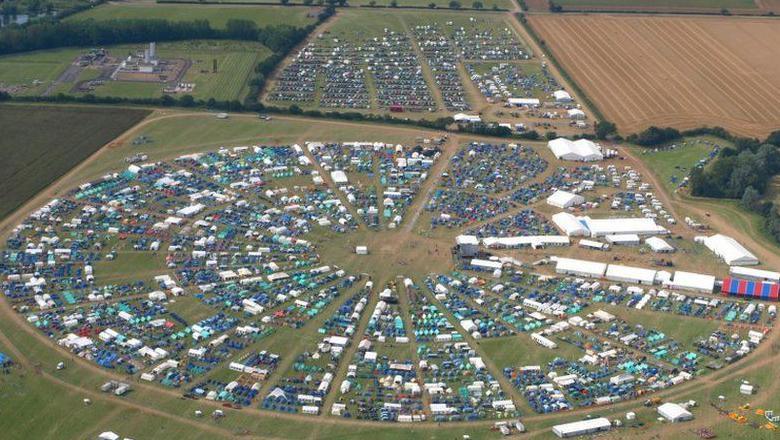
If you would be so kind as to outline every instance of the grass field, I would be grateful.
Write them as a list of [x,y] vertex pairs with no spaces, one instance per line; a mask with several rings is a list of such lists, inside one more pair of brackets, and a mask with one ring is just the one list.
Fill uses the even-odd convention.
[[[449,8],[450,0],[397,0],[397,5],[400,6],[428,7],[432,2],[439,8]],[[483,10],[491,10],[494,6],[498,8],[511,10],[514,6],[511,0],[480,0],[483,5]],[[348,4],[355,6],[370,5],[370,0],[351,0]],[[472,8],[474,1],[472,0],[459,0],[462,7],[467,8]],[[383,6],[387,6],[391,4],[391,0],[376,0],[376,5]]]
[[78,55],[79,50],[70,48],[53,50],[29,52],[15,55],[0,56],[0,87],[6,87],[17,86],[17,90],[12,94],[25,95],[39,95],[45,90],[48,84],[56,79],[67,67],[71,60]]
[[[450,9],[450,0],[396,0],[396,5],[400,7],[429,8],[432,3],[439,9]],[[510,10],[514,8],[513,0],[481,0],[483,10],[491,10],[495,7]],[[346,3],[354,7],[368,7],[372,6],[371,0],[351,0]],[[373,6],[380,7],[390,7],[393,0],[374,0]],[[474,0],[459,0],[462,8],[474,8]],[[303,0],[291,0],[290,5],[303,5]],[[237,0],[237,2],[250,4],[258,1],[256,0]],[[211,4],[218,4],[220,0],[208,0],[204,3]],[[314,3],[319,4],[316,0]]]
[[[271,50],[258,43],[239,41],[194,40],[183,42],[161,43],[157,45],[159,57],[166,59],[189,59],[192,64],[183,77],[182,82],[197,84],[192,94],[197,99],[242,100],[248,91],[248,82],[252,76],[257,63],[271,54]],[[87,48],[79,49],[70,48],[35,52],[0,57],[0,85],[18,87],[12,94],[19,95],[41,95],[53,84],[79,54],[86,52]],[[97,96],[112,96],[132,98],[156,98],[162,96],[162,83],[114,81],[108,80],[91,92]],[[50,93],[80,94],[71,90],[78,82],[96,79],[100,74],[100,69],[88,67],[82,70],[75,81],[56,83]],[[120,57],[140,49],[142,45],[121,45],[106,47],[112,55]],[[217,73],[212,72],[212,60],[217,60]]]
[[623,17],[600,15],[536,15],[530,17],[530,22],[569,74],[590,97],[608,120],[615,122],[621,132],[629,133],[639,131],[651,125],[676,127],[683,129],[705,125],[722,126],[735,133],[752,136],[763,136],[775,129],[780,115],[780,78],[777,73],[780,46],[764,44],[780,37],[780,29],[774,19],[734,19],[718,17]]
[[116,108],[23,106],[5,105],[0,108],[0,122],[0,151],[4,159],[0,165],[0,217],[4,217],[59,177],[104,145],[145,117],[149,111]]
[[700,160],[707,158],[714,147],[708,142],[715,142],[724,147],[730,145],[725,141],[708,138],[694,138],[673,143],[677,146],[673,149],[660,149],[656,151],[649,149],[637,147],[635,151],[650,168],[654,170],[668,192],[673,192],[681,181],[687,176]]
[[[270,55],[271,51],[261,44],[237,41],[219,41],[197,40],[188,42],[162,43],[157,46],[160,58],[177,59],[189,59],[193,63],[182,79],[182,82],[197,84],[192,94],[197,99],[238,100],[243,98],[248,90],[248,82],[258,61]],[[110,81],[97,87],[94,93],[99,96],[118,96],[136,98],[153,98],[162,96],[162,85],[155,83]],[[109,49],[116,53],[122,53],[138,47],[136,46],[121,46]],[[212,73],[212,60],[217,60],[218,69],[217,73]]]
[[215,5],[180,5],[144,3],[134,4],[106,4],[84,12],[68,17],[67,21],[75,21],[87,19],[103,20],[118,19],[165,19],[173,21],[183,21],[208,20],[213,27],[218,28],[224,27],[229,19],[253,20],[259,27],[284,24],[299,27],[314,23],[316,19],[316,10],[312,8],[289,8],[270,6],[237,6]]

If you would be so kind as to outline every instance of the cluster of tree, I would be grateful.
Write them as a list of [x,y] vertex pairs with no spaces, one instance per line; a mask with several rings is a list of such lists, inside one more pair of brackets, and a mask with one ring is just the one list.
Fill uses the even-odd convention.
[[698,168],[693,171],[690,178],[691,193],[697,196],[738,199],[743,208],[761,215],[764,219],[764,229],[780,244],[780,214],[778,214],[778,207],[774,202],[766,200],[765,195],[769,184],[775,175],[780,174],[780,152],[777,147],[780,143],[780,131],[776,131],[769,136],[764,143],[751,138],[734,138],[734,148],[724,148],[712,164],[704,168]]
[[679,139],[683,136],[679,130],[672,128],[663,128],[652,126],[641,132],[630,135],[625,139],[630,142],[645,147],[653,147]]
[[778,209],[774,204],[770,204],[769,208],[764,216],[764,227],[768,234],[773,237],[776,242],[780,243],[780,214],[778,213]]
[[739,152],[734,149],[724,148],[718,158],[705,168],[697,168],[691,173],[690,184],[692,195],[720,198],[742,198],[747,189],[763,194],[773,176],[780,171],[780,155],[776,146],[769,144],[763,144],[755,150],[746,149]]
[[612,139],[616,139],[620,137],[617,134],[617,128],[615,124],[609,121],[603,120],[605,121],[597,121],[594,126],[595,136],[598,140]]
[[160,19],[115,19],[104,21],[87,20],[83,21],[45,21],[32,23],[26,26],[11,26],[0,31],[0,54],[4,54],[72,46],[95,46],[156,41],[171,41],[201,39],[230,39],[259,41],[275,52],[283,50],[307,35],[314,27],[298,28],[282,25],[278,25],[260,28],[251,20],[230,20],[225,29],[214,29],[207,20],[185,21],[171,21]]

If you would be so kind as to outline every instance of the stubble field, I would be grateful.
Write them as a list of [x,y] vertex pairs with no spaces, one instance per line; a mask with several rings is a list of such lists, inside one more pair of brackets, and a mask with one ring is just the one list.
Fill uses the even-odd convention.
[[776,73],[780,67],[780,46],[772,43],[780,38],[780,22],[770,19],[760,19],[692,17],[629,17],[572,15],[568,16],[539,16],[530,17],[531,23],[554,55],[591,98],[608,119],[614,121],[623,133],[637,132],[652,125],[686,129],[705,125],[723,126],[734,133],[753,136],[763,136],[780,126],[780,78]]

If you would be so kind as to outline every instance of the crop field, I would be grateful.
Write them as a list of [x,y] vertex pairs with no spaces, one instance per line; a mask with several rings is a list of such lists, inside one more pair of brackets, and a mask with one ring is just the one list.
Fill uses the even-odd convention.
[[91,107],[36,107],[4,105],[0,109],[2,116],[0,120],[0,149],[4,158],[0,167],[0,217],[4,217],[108,142],[144,118],[149,111],[116,108],[102,109]]
[[742,11],[757,10],[758,6],[754,0],[554,0],[554,4],[562,6],[564,10],[586,10],[590,11],[609,10],[618,10],[645,11],[652,12],[656,11],[673,12],[696,12],[700,11],[707,12],[719,11],[723,8]]
[[87,19],[101,20],[122,19],[165,19],[173,21],[183,21],[206,20],[215,28],[223,28],[229,19],[253,20],[260,27],[285,24],[298,27],[316,22],[316,8],[289,8],[270,6],[241,6],[213,5],[182,5],[139,3],[112,3],[99,6],[90,10],[68,17],[67,21],[75,21]]
[[[111,96],[133,98],[156,98],[163,95],[163,84],[158,82],[116,81],[108,79],[109,72],[103,72],[104,68],[100,66],[89,66],[81,69],[77,76],[65,75],[75,58],[89,50],[68,48],[33,52],[23,54],[0,57],[0,85],[15,95],[51,95],[59,93],[78,95],[90,93],[100,96]],[[185,60],[191,64],[179,82],[194,83],[196,87],[190,94],[197,99],[239,100],[244,98],[248,90],[248,82],[257,63],[271,54],[269,49],[258,43],[235,41],[194,40],[185,42],[161,43],[157,46],[158,56],[163,59]],[[138,51],[143,45],[106,46],[111,56],[122,57],[127,53]],[[98,80],[87,91],[77,90],[76,85]],[[217,64],[217,72],[212,71],[214,60]]]
[[563,16],[531,16],[529,21],[567,72],[584,90],[608,119],[615,122],[622,133],[638,132],[651,125],[668,126],[684,129],[706,125],[722,126],[735,133],[751,136],[763,136],[775,129],[780,116],[780,78],[777,74],[780,46],[766,43],[780,38],[780,28],[774,20],[746,18],[737,19],[694,17],[630,17],[569,15]]

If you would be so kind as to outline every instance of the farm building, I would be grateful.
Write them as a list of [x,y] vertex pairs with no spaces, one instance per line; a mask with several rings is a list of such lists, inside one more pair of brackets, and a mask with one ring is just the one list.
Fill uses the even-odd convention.
[[655,282],[657,271],[643,268],[610,264],[606,271],[606,278],[612,281],[651,285]]
[[593,142],[585,139],[581,139],[576,141],[571,141],[564,138],[558,138],[548,142],[548,147],[559,160],[565,160],[586,162],[603,160],[604,156],[599,146]]
[[589,230],[591,237],[600,237],[608,235],[625,234],[634,234],[642,236],[646,235],[663,234],[669,233],[665,228],[657,224],[654,219],[641,217],[635,218],[621,218],[593,219],[586,216],[579,219],[585,226]]
[[661,238],[653,236],[645,239],[645,243],[650,247],[653,252],[660,253],[667,253],[676,251],[671,245]]
[[553,426],[552,430],[554,434],[561,438],[575,437],[600,432],[611,430],[611,423],[607,418],[601,417],[595,419],[579,421],[570,423]]
[[729,265],[755,265],[759,264],[759,260],[738,242],[731,237],[720,234],[716,234],[709,237],[696,237],[696,241],[701,243],[722,259]]
[[780,299],[780,284],[776,284],[771,282],[754,281],[729,277],[725,277],[722,282],[721,291],[729,296],[733,296],[745,298],[749,298],[773,301]]
[[711,293],[713,291],[715,284],[715,277],[710,275],[700,274],[681,271],[676,271],[673,278],[670,283],[670,287],[675,289],[699,291]]
[[546,201],[549,205],[563,209],[583,204],[585,200],[583,196],[566,191],[558,190],[548,197]]
[[780,273],[776,272],[752,268],[737,266],[730,266],[730,274],[734,276],[750,279],[761,281],[770,281],[776,283],[780,282]]
[[603,263],[584,260],[556,257],[551,257],[556,263],[556,273],[588,277],[599,278],[603,277],[607,268],[607,264]]
[[589,235],[589,231],[574,215],[564,212],[560,212],[552,216],[551,219],[556,226],[569,237],[574,236],[585,236]]
[[670,422],[674,423],[679,422],[688,421],[693,419],[693,415],[687,410],[680,405],[673,403],[668,402],[659,406],[657,409],[658,414],[665,419]]

